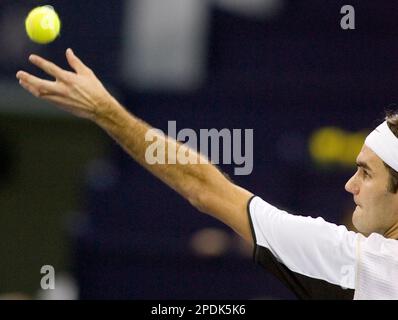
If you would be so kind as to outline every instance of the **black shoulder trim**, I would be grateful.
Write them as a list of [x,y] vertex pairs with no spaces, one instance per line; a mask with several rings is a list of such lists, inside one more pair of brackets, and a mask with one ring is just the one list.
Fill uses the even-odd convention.
[[256,263],[257,261],[256,257],[257,255],[257,243],[256,236],[252,220],[250,212],[250,204],[252,201],[256,196],[254,194],[249,200],[247,204],[247,212],[249,220],[249,222],[252,234],[253,242],[254,246],[253,253],[253,259]]

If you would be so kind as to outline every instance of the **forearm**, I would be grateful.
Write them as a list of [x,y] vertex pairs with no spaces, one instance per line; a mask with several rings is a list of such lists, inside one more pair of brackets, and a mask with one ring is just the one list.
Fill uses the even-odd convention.
[[[165,159],[164,163],[149,164],[146,158],[146,152],[152,141],[146,141],[146,136],[149,130],[154,129],[142,120],[130,113],[115,100],[109,102],[109,106],[106,111],[96,117],[94,121],[102,128],[137,162],[193,204],[198,207],[202,206],[198,199],[200,190],[203,192],[205,187],[207,191],[217,184],[217,179],[225,179],[221,172],[201,155],[194,150],[188,148],[184,145],[182,145],[172,138],[164,136],[160,134],[155,134],[155,140],[166,147],[157,149],[157,151],[165,154],[157,154],[158,158]],[[181,152],[180,148],[183,148],[187,158],[195,160],[193,164],[182,164],[178,161],[168,161],[173,156]]]

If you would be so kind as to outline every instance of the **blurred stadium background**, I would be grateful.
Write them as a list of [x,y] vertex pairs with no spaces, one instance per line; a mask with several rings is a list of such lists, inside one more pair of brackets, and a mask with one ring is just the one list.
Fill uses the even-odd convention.
[[[19,68],[38,72],[26,62],[30,52],[38,53],[65,67],[64,50],[69,46],[88,63],[124,105],[156,127],[167,131],[167,120],[176,120],[178,128],[254,128],[254,169],[250,176],[233,176],[233,165],[220,166],[236,182],[271,202],[297,213],[323,217],[332,222],[349,224],[352,206],[351,196],[344,191],[344,184],[354,170],[354,160],[366,134],[383,116],[384,109],[397,100],[398,8],[396,1],[350,0],[356,11],[356,30],[343,31],[340,27],[342,1],[299,0],[200,0],[24,1],[0,0],[0,293],[4,298],[52,299],[294,299],[293,295],[275,279],[251,261],[251,251],[229,230],[213,219],[199,214],[182,199],[131,161],[112,140],[92,124],[69,116],[32,98],[18,86],[14,75]],[[29,42],[24,32],[23,20],[32,7],[46,4],[54,5],[63,22],[62,36],[51,45],[41,46]],[[56,270],[56,290],[40,291],[40,267],[51,264]]]

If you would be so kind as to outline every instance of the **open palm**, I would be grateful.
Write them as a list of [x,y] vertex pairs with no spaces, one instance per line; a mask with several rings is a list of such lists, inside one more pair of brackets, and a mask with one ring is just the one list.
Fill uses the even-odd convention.
[[17,75],[20,85],[36,97],[44,99],[54,103],[61,108],[77,116],[93,120],[106,109],[110,102],[113,98],[96,76],[93,71],[89,68],[75,55],[70,48],[66,52],[66,58],[73,71],[68,71],[61,68],[55,64],[37,55],[30,55],[29,61],[54,78],[53,81],[39,78],[24,71],[18,71]]

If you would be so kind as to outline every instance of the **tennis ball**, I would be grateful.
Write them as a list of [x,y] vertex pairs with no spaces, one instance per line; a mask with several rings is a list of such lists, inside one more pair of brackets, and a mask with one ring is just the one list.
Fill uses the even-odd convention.
[[25,21],[25,25],[26,31],[30,39],[34,42],[41,44],[47,44],[55,40],[59,34],[61,27],[61,23],[58,15],[52,6],[39,6],[30,11]]

